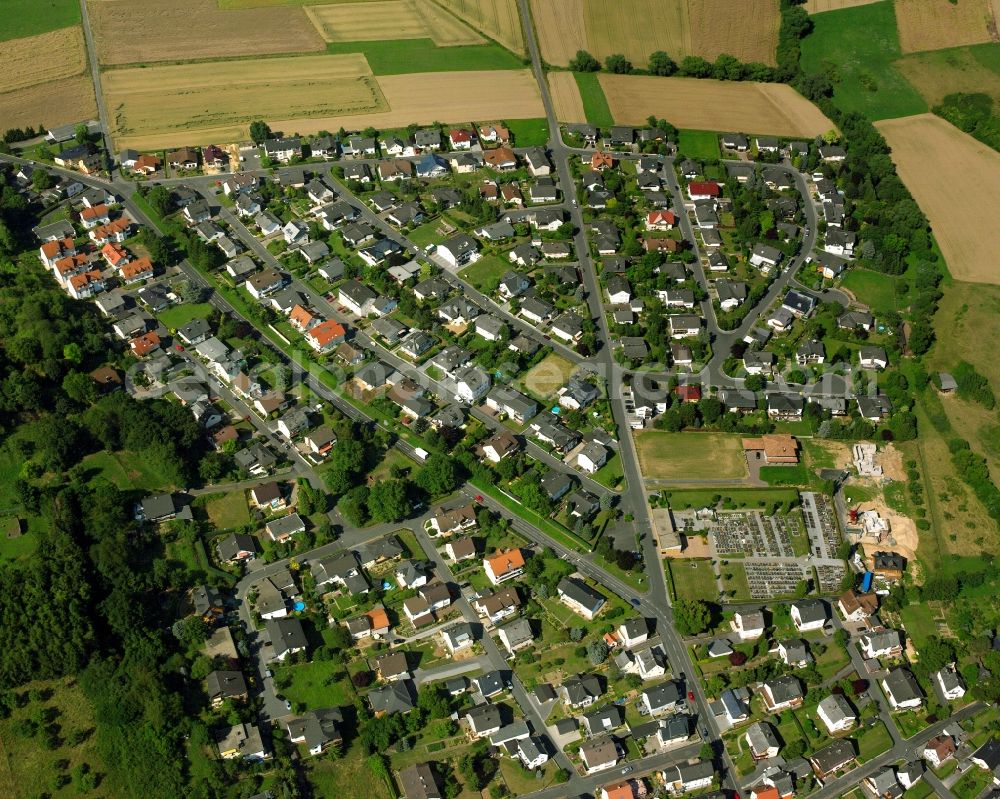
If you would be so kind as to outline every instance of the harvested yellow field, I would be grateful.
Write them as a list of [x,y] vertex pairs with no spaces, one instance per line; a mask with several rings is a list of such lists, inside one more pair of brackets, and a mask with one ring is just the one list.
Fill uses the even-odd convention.
[[728,53],[744,61],[773,64],[780,21],[779,0],[751,0],[738,4],[725,0],[531,0],[531,8],[543,58],[554,65],[566,65],[581,48],[602,59],[612,54],[623,54],[638,66],[645,67],[652,52],[663,49],[677,61],[688,55],[698,55],[713,61],[720,53]]
[[[222,61],[211,64],[197,63],[110,70],[103,74],[102,83],[115,138],[119,145],[147,149],[247,137],[250,121],[258,119],[325,117],[383,111],[388,107],[363,55],[358,54]],[[276,128],[293,132],[294,124]]]
[[522,55],[526,54],[522,27],[517,0],[434,0],[434,2],[443,7],[492,39],[514,52]]
[[324,51],[325,43],[301,7],[252,8],[240,10],[221,10],[213,0],[90,0],[88,7],[101,65],[112,65],[225,57],[247,57],[253,55]]
[[0,78],[0,92],[12,91],[47,82],[66,78],[81,74],[86,66],[82,29],[78,27],[69,27],[34,36],[0,42],[0,62],[4,68],[4,74]]
[[677,128],[725,131],[743,131],[756,134],[810,137],[828,132],[835,126],[820,110],[789,86],[782,84],[743,82],[728,82],[687,78],[669,78],[600,74],[599,79],[616,124],[643,124],[650,115],[666,119]]
[[41,124],[51,127],[96,118],[97,112],[92,81],[86,76],[72,77],[0,93],[0,117],[4,128],[35,126]]
[[893,66],[917,89],[931,107],[940,103],[947,94],[974,91],[989,94],[1000,106],[1000,75],[985,66],[967,49],[958,48],[950,50],[912,54],[894,62]]
[[900,46],[903,53],[925,51],[1000,40],[997,31],[997,18],[1000,13],[1000,0],[964,0],[954,3],[949,0],[895,0],[895,7]]
[[813,14],[870,4],[881,0],[806,0],[804,7],[809,14]]
[[583,123],[587,121],[578,85],[572,72],[549,72],[547,78],[551,97],[557,120],[561,121]]
[[[473,30],[451,15],[431,3],[412,0],[377,0],[373,2],[363,2],[305,7],[305,12],[326,42],[348,42],[381,40],[391,33],[392,39],[430,38],[439,46],[483,44],[484,39]],[[392,20],[391,31],[387,30],[387,20]]]
[[371,126],[381,129],[405,126],[409,124],[429,124],[437,120],[452,122],[488,119],[527,119],[545,116],[537,85],[530,70],[442,72],[379,76],[378,83],[390,110],[374,113],[305,118],[289,116],[269,123],[273,128],[309,134],[322,130],[355,129]]
[[584,19],[584,0],[530,0],[530,7],[541,56],[549,64],[566,67],[577,51],[588,47],[587,34]]
[[891,147],[891,155],[900,176],[928,218],[952,276],[958,280],[1000,285],[1000,265],[995,258],[1000,246],[1000,228],[995,224],[1000,212],[1000,195],[996,192],[1000,182],[1000,154],[931,113],[902,118],[879,121],[876,125]]

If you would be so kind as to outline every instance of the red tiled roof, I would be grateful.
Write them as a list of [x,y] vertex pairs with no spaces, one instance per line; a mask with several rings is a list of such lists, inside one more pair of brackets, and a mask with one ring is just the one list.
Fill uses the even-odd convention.
[[333,341],[344,336],[346,331],[343,325],[333,320],[326,320],[309,331],[307,335],[317,343],[320,347],[324,347]]
[[717,197],[721,193],[721,189],[718,183],[710,181],[703,181],[690,183],[688,188],[690,195],[705,195],[713,197]]

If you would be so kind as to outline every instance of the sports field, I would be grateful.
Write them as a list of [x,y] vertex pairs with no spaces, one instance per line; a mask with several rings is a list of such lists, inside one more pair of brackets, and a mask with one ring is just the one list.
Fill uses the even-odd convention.
[[831,75],[834,82],[833,102],[844,111],[861,113],[873,120],[920,114],[928,109],[920,95],[892,65],[901,55],[896,26],[896,17],[891,0],[883,0],[875,3],[819,14],[813,17],[814,29],[802,42],[802,68],[808,73],[823,73]]
[[907,118],[878,122],[877,127],[892,149],[891,155],[900,176],[930,221],[937,241],[946,260],[949,271],[956,280],[1000,284],[1000,264],[995,257],[1000,247],[1000,229],[995,222],[1000,216],[1000,154],[934,115],[924,114]]
[[205,59],[216,57],[247,57],[255,55],[323,51],[326,43],[300,7],[259,8],[231,11],[221,10],[213,0],[90,0],[88,7],[101,65],[115,65],[163,61]]
[[686,481],[724,479],[738,479],[747,477],[747,469],[742,447],[742,437],[736,434],[710,433],[674,433],[652,430],[633,433],[641,471],[644,478],[665,480],[676,479]]
[[538,397],[546,399],[555,396],[556,392],[563,386],[575,370],[575,365],[570,361],[556,354],[550,354],[526,373],[523,379],[523,384],[527,391]]
[[431,2],[417,2],[413,0],[376,0],[372,2],[349,3],[340,5],[326,5],[306,7],[304,11],[326,42],[364,41],[385,39],[387,31],[387,19],[392,19],[391,34],[394,39],[408,39],[431,38],[437,46],[481,44],[485,40],[477,32]]
[[645,66],[652,51],[663,50],[678,60],[688,55],[699,55],[713,61],[720,53],[728,53],[742,60],[773,64],[780,20],[778,0],[754,0],[752,13],[728,0],[531,0],[531,9],[543,58],[551,64],[565,66],[581,48],[602,59],[611,54],[622,53],[640,68]]
[[905,53],[924,51],[992,41],[997,39],[997,17],[1000,12],[1000,0],[912,0],[894,0],[901,49]]
[[989,94],[1000,107],[1000,42],[911,54],[895,62],[895,68],[916,88],[931,107],[940,103],[946,95],[961,92],[979,92]]
[[600,74],[599,78],[616,124],[643,124],[650,115],[667,119],[678,128],[724,131],[736,131],[783,136],[820,136],[834,128],[833,123],[815,106],[787,85],[749,82],[730,82],[684,78]]
[[[272,128],[310,134],[325,130],[337,130],[342,126],[349,129],[371,126],[380,129],[403,127],[410,124],[429,124],[435,121],[455,121],[493,119],[528,119],[545,116],[537,85],[530,70],[494,70],[490,71],[440,72],[378,76],[377,83],[390,110],[377,112],[317,117],[279,118],[271,123]],[[443,112],[447,112],[447,120],[442,119]]]
[[516,0],[432,0],[492,39],[518,54],[526,54],[521,21]]
[[[103,85],[117,145],[145,149],[246,139],[250,121],[260,119],[327,117],[384,111],[389,107],[362,56],[321,56],[223,61],[212,64],[185,64],[110,70],[103,75]],[[277,129],[293,130],[294,125],[279,122]]]
[[550,93],[556,116],[559,121],[574,123],[582,123],[586,121],[585,111],[579,89],[573,73],[567,72],[549,72],[547,76]]

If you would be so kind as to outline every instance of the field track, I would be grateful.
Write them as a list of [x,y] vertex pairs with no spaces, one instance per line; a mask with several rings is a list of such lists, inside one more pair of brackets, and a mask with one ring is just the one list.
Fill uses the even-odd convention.
[[892,157],[901,178],[929,219],[951,275],[958,280],[1000,285],[1000,266],[995,256],[1000,249],[1000,229],[995,222],[1000,216],[1000,195],[996,192],[1000,182],[1000,154],[931,113],[874,123],[892,148]]

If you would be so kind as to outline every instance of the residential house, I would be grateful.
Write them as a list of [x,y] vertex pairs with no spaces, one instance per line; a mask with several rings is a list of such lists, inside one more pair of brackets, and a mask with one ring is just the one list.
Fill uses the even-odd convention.
[[770,723],[762,721],[758,721],[749,726],[743,736],[754,762],[778,756],[780,746],[776,732]]
[[476,241],[466,234],[460,234],[437,246],[436,253],[446,264],[449,268],[454,269],[472,262],[476,258],[478,251],[478,245]]
[[304,744],[310,755],[318,755],[331,746],[343,743],[343,737],[339,726],[343,724],[343,714],[339,709],[335,708],[328,709],[307,711],[302,717],[286,720],[285,724],[289,742],[295,744]]
[[693,792],[710,786],[714,780],[716,774],[714,764],[710,761],[696,761],[692,763],[686,763],[669,767],[662,774],[665,785],[668,791],[676,794]]
[[505,430],[501,430],[485,441],[482,446],[482,452],[484,457],[489,461],[494,464],[498,463],[506,457],[516,452],[520,449],[520,445],[517,439],[509,432]]
[[888,358],[884,348],[875,346],[862,346],[859,350],[859,365],[865,369],[873,369],[881,371],[887,367],[888,363]]
[[376,717],[394,713],[406,713],[413,709],[416,703],[416,692],[411,680],[400,680],[379,687],[369,692],[367,696],[370,705]]
[[343,325],[333,320],[325,320],[308,330],[305,337],[311,348],[318,352],[325,352],[344,342],[346,337],[346,331]]
[[813,659],[808,649],[806,642],[800,639],[787,639],[779,642],[777,648],[781,660],[787,665],[794,668],[801,668],[807,666]]
[[852,588],[838,598],[837,607],[845,621],[856,622],[869,618],[877,612],[879,605],[878,596],[874,593],[861,593]]
[[[640,695],[638,704],[649,716],[656,716],[665,713],[673,713],[684,701],[684,695],[676,682],[668,681],[657,686],[645,689]],[[686,728],[685,729],[685,737],[687,737]]]
[[821,780],[825,780],[831,775],[847,766],[856,759],[855,744],[851,739],[840,739],[814,752],[809,759],[815,775]]
[[534,636],[530,622],[524,618],[519,618],[504,625],[497,630],[498,637],[512,658],[516,652],[533,644]]
[[213,709],[219,709],[226,701],[243,702],[248,698],[248,690],[245,678],[240,671],[222,670],[216,670],[209,673],[206,680],[206,693]]
[[891,670],[886,677],[881,680],[881,685],[893,710],[915,709],[923,704],[923,693],[912,672],[900,667]]
[[790,614],[793,623],[797,631],[803,632],[822,629],[827,620],[827,614],[826,605],[820,600],[799,600],[792,604]]
[[444,793],[431,763],[421,763],[408,766],[399,771],[399,783],[402,789],[405,799],[443,799]]
[[831,694],[819,702],[817,706],[817,714],[831,735],[851,729],[857,722],[857,715],[848,700],[841,694]]
[[305,651],[308,643],[300,621],[294,618],[277,618],[266,621],[265,626],[265,631],[272,647],[274,660],[283,661],[291,654]]
[[614,767],[618,763],[620,756],[620,749],[616,741],[610,737],[603,737],[595,740],[586,742],[579,748],[579,755],[588,774]]
[[606,603],[606,599],[602,594],[581,581],[571,577],[561,579],[557,587],[557,592],[560,600],[573,610],[588,620],[593,620]]
[[493,624],[517,614],[521,606],[521,601],[516,588],[504,588],[492,594],[483,595],[472,600],[472,606],[480,616],[485,617]]
[[265,526],[265,530],[268,535],[273,541],[281,543],[286,541],[294,535],[302,532],[306,529],[305,524],[301,517],[297,513],[293,513],[268,522]]
[[862,635],[859,641],[859,647],[863,655],[867,659],[883,657],[899,657],[903,650],[901,632],[891,629],[883,629]]
[[955,664],[951,663],[932,674],[932,678],[945,700],[954,701],[962,698],[966,692],[966,688],[961,676],[957,672]]
[[500,550],[494,555],[483,560],[483,568],[492,585],[496,586],[505,581],[516,578],[523,574],[525,563],[525,556],[521,549]]
[[741,640],[757,640],[763,635],[765,628],[765,620],[763,612],[760,610],[753,611],[738,611],[733,615],[732,624],[734,630],[739,636]]
[[216,740],[221,758],[229,760],[238,759],[250,762],[259,762],[271,757],[264,745],[260,730],[256,725],[245,723],[240,723],[229,728],[221,733]]
[[621,727],[625,724],[624,712],[621,706],[612,704],[584,714],[582,718],[582,723],[588,737],[593,737]]
[[565,680],[558,690],[559,695],[567,706],[571,708],[578,708],[589,707],[603,695],[604,691],[599,678],[591,674],[579,674]]
[[769,712],[779,712],[786,709],[800,706],[804,700],[804,696],[801,685],[798,679],[790,675],[784,675],[768,681],[763,684],[761,692],[765,705]]
[[924,759],[934,768],[938,768],[949,759],[955,756],[957,749],[954,739],[949,734],[941,734],[932,738],[927,741],[921,754]]

